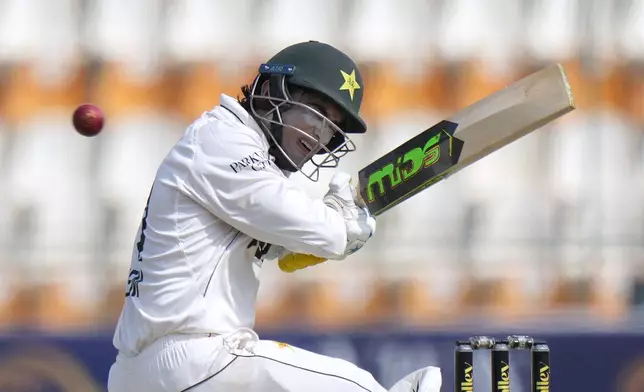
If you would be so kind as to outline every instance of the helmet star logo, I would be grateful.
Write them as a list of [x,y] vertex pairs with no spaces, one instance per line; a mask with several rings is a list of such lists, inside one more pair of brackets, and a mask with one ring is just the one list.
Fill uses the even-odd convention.
[[353,102],[355,90],[359,89],[361,88],[356,80],[355,73],[355,69],[349,74],[341,70],[340,71],[344,79],[344,83],[342,85],[338,90],[348,90],[351,99]]

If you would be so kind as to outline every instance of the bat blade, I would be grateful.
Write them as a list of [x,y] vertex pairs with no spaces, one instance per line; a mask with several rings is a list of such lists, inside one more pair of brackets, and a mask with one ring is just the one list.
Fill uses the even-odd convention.
[[564,70],[560,63],[542,69],[471,105],[417,135],[360,170],[358,177],[358,190],[360,198],[373,215],[379,215],[435,183],[481,159],[489,154],[534,131],[575,109],[573,95]]

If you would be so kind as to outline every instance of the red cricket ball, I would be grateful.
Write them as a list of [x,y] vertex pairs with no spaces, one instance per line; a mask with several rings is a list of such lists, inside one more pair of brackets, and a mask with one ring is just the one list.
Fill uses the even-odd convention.
[[104,123],[104,115],[100,108],[92,104],[82,104],[73,112],[73,124],[75,129],[82,135],[89,137],[97,135],[102,130]]

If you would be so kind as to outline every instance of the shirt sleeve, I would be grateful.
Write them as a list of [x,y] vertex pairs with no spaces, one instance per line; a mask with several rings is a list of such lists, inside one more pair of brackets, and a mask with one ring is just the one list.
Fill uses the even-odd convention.
[[285,177],[270,158],[258,132],[245,126],[212,120],[196,131],[195,153],[186,188],[197,201],[217,217],[241,232],[259,241],[281,246],[293,252],[309,254],[326,258],[338,258],[344,253],[346,245],[346,230],[344,220],[339,213],[325,205],[322,200],[312,198]]

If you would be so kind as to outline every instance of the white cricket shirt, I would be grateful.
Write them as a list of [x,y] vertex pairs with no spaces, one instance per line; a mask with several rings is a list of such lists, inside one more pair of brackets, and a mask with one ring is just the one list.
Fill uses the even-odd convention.
[[232,97],[221,95],[219,106],[204,114],[191,125],[162,162],[155,178],[134,245],[125,301],[112,342],[123,355],[134,356],[159,337],[175,333],[229,333],[242,327],[253,328],[259,275],[268,244],[279,245],[294,252],[311,254],[327,258],[339,258],[347,246],[345,223],[340,214],[326,206],[321,200],[312,199],[287,178],[274,163],[268,152],[268,141],[255,121]]

